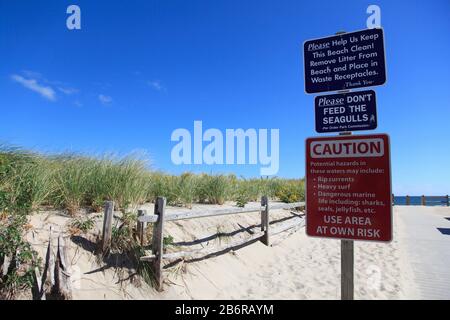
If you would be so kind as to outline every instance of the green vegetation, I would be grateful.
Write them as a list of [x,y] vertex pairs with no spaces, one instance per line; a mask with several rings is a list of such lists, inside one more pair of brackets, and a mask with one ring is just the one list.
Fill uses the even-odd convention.
[[148,200],[150,173],[147,168],[146,161],[135,155],[121,158],[112,156],[104,156],[100,158],[93,158],[80,155],[64,154],[53,156],[45,156],[10,148],[2,147],[0,151],[0,209],[10,209],[11,211],[28,213],[43,206],[50,206],[67,210],[70,214],[74,214],[82,207],[91,207],[95,210],[100,210],[105,200],[115,200],[116,207],[124,211],[127,207],[141,203]]
[[87,233],[92,230],[95,224],[94,218],[88,217],[84,218],[77,218],[73,220],[70,226],[72,230],[72,233],[79,233],[77,232]]
[[146,200],[148,185],[146,164],[144,160],[130,156],[122,158],[117,158],[113,156],[105,156],[99,159],[73,155],[62,155],[50,159],[51,164],[50,168],[53,169],[53,182],[55,191],[48,199],[51,204],[66,209],[73,215],[81,206],[89,206],[96,210],[101,209],[105,200],[113,200],[118,208],[124,210],[130,205],[142,203]]
[[196,190],[198,197],[199,202],[207,202],[213,204],[217,204],[221,205],[229,198],[230,192],[230,185],[227,183],[229,182],[227,177],[222,175],[211,175],[201,174],[198,179],[198,184]]
[[120,267],[122,263],[126,266],[127,262],[136,267],[136,271],[144,280],[146,282],[152,285],[154,281],[153,273],[150,264],[140,261],[140,257],[145,256],[145,248],[141,246],[137,236],[135,228],[136,224],[136,215],[128,212],[126,212],[116,222],[112,229],[111,246],[110,251],[113,255],[117,254],[121,256],[122,261],[116,260],[116,267]]
[[136,240],[134,236],[134,231],[133,227],[135,223],[136,219],[135,215],[128,213],[124,213],[120,220],[116,220],[116,224],[112,226],[111,247],[111,251],[120,253],[127,252],[133,249],[136,243]]
[[240,207],[251,201],[258,201],[261,196],[265,194],[272,198],[276,198],[286,202],[301,201],[304,197],[304,180],[264,179],[239,179],[232,175],[214,175],[185,173],[179,176],[175,176],[150,171],[145,160],[135,155],[124,157],[105,156],[98,158],[72,154],[63,154],[55,156],[45,156],[16,149],[2,147],[0,151],[0,209],[8,209],[15,212],[27,213],[43,206],[49,206],[65,209],[71,214],[75,214],[81,207],[91,207],[95,210],[100,210],[105,200],[113,200],[124,213],[129,207],[148,201],[152,201],[158,196],[166,196],[168,204],[190,207],[195,203],[222,204],[226,201],[237,201]]
[[19,290],[23,290],[32,287],[34,278],[33,275],[35,267],[39,265],[40,261],[37,257],[37,253],[31,248],[30,244],[23,240],[24,227],[27,221],[25,215],[10,215],[3,211],[0,215],[0,267],[8,260],[10,261],[9,267],[5,275],[0,273],[0,299],[12,299]]
[[238,206],[242,206],[251,201],[258,201],[263,194],[270,198],[288,202],[304,200],[304,180],[291,180],[272,178],[239,179],[234,175],[214,175],[185,173],[179,176],[168,175],[160,172],[154,172],[150,170],[145,159],[136,154],[124,157],[109,155],[95,157],[73,154],[64,154],[47,156],[17,149],[0,146],[0,210],[5,209],[16,212],[27,213],[37,210],[44,205],[64,209],[73,216],[82,207],[90,207],[96,211],[101,210],[105,200],[115,201],[116,207],[124,212],[144,202],[152,201],[159,196],[165,196],[169,205],[192,207],[192,203],[222,204],[226,201],[236,201]]
[[303,180],[287,180],[282,183],[276,191],[275,196],[281,201],[288,203],[296,202],[300,201],[304,201],[304,197],[305,187]]
[[46,196],[51,192],[51,188],[48,183],[50,178],[44,170],[46,166],[42,164],[45,160],[41,157],[18,149],[2,147],[0,145],[0,210],[21,213],[27,213],[41,204]]
[[170,235],[166,236],[164,236],[163,241],[163,245],[164,247],[173,245],[174,243],[174,238]]

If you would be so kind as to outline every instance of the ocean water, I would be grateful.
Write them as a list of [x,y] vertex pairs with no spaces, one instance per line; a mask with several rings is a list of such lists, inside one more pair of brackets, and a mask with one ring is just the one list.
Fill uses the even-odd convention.
[[[426,205],[429,206],[445,206],[447,205],[446,200],[445,198],[426,198]],[[406,205],[406,196],[394,196],[394,205]],[[421,196],[410,196],[410,205],[421,205]]]

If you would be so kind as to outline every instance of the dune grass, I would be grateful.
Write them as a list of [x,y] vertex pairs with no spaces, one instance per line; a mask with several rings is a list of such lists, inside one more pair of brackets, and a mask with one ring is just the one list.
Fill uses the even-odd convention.
[[113,200],[118,208],[124,209],[130,206],[144,202],[148,197],[150,174],[146,161],[135,155],[127,156],[122,158],[109,155],[96,158],[73,154],[65,154],[46,156],[9,148],[1,148],[0,153],[0,210],[11,209],[11,211],[33,211],[42,206],[49,206],[65,209],[70,213],[74,213],[82,207],[101,208],[105,200]]
[[146,158],[138,154],[134,154],[123,157],[104,155],[97,157],[73,154],[44,155],[10,147],[0,146],[0,210],[31,212],[45,206],[63,209],[74,215],[80,208],[89,207],[96,211],[101,210],[105,200],[115,201],[116,207],[125,212],[145,202],[154,201],[157,196],[165,196],[169,205],[190,207],[195,203],[222,204],[226,201],[236,201],[240,207],[251,201],[258,201],[263,194],[270,198],[288,202],[304,200],[304,180],[290,180],[274,178],[256,178],[250,179],[238,178],[234,175],[216,175],[185,173],[177,176],[151,171]]
[[0,147],[0,209],[18,212],[26,212],[34,209],[43,204],[53,191],[51,183],[52,179],[48,164],[46,159],[38,155],[15,148]]
[[141,203],[145,201],[147,197],[148,183],[148,172],[145,161],[133,156],[129,156],[122,158],[117,158],[113,156],[104,156],[98,159],[78,156],[74,155],[63,155],[52,158],[55,191],[50,198],[51,204],[67,209],[70,212],[74,212],[83,206],[89,206],[97,210],[103,206],[104,201],[109,200],[115,201],[117,208],[125,209],[131,205]]

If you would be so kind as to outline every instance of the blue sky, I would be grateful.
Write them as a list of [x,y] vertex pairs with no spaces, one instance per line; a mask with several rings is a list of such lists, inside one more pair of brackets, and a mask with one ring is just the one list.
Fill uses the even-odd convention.
[[[202,120],[204,128],[280,128],[280,169],[278,175],[284,177],[304,177],[304,139],[316,135],[314,128],[314,96],[304,94],[301,44],[306,40],[331,35],[340,30],[352,31],[366,28],[366,8],[371,4],[380,5],[385,38],[388,80],[386,86],[376,87],[378,107],[378,131],[391,135],[392,176],[394,194],[450,194],[450,86],[448,75],[450,68],[450,1],[436,1],[331,1],[143,1],[58,0],[50,1],[0,0],[0,105],[1,111],[0,140],[12,144],[43,151],[54,152],[67,150],[94,153],[113,151],[127,153],[136,150],[147,150],[155,168],[174,173],[186,171],[233,172],[247,176],[258,176],[260,166],[241,165],[225,166],[176,166],[171,162],[170,153],[175,143],[170,141],[171,132],[178,128],[193,129],[193,120]],[[66,8],[71,4],[80,5],[82,14],[82,30],[71,31],[66,28]]]

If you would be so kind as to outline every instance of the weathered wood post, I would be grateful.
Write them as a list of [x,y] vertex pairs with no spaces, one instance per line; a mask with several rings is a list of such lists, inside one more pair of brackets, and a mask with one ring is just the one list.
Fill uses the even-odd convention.
[[408,195],[406,195],[406,205],[410,205],[410,196]]
[[166,202],[166,198],[162,197],[158,197],[156,200],[154,210],[154,214],[158,216],[158,220],[154,223],[154,227],[152,243],[152,252],[156,257],[153,263],[154,274],[156,282],[156,289],[159,291],[163,291],[163,281],[162,266],[163,246],[163,242],[164,214]]
[[44,276],[43,278],[41,275],[38,267],[35,267],[34,271],[34,275],[36,280],[36,288],[35,299],[40,300],[46,300],[46,296],[44,288],[44,284],[45,284],[43,280]]
[[449,199],[449,195],[446,195],[446,205],[449,206],[450,206]]
[[[341,300],[354,300],[354,240],[341,240]],[[338,135],[351,135],[353,132],[342,132]]]
[[341,300],[354,300],[354,274],[353,276],[354,270],[354,244],[353,240],[341,240]]
[[105,254],[108,252],[111,244],[112,226],[113,219],[114,203],[113,201],[106,201],[105,203],[104,218],[103,222],[102,241],[101,245],[102,253]]
[[[142,222],[138,220],[137,221],[137,233],[139,240],[141,246],[144,246],[144,239],[145,231],[147,224],[146,222]],[[142,216],[143,216],[147,215],[147,211],[145,210],[138,210],[138,218]]]
[[421,205],[424,206],[426,205],[426,200],[424,195],[422,195],[421,198]]
[[67,251],[66,244],[63,237],[60,235],[58,239],[57,264],[56,269],[57,270],[56,275],[58,287],[58,291],[61,296],[66,300],[71,300],[72,298],[71,276],[68,263],[67,256]]
[[261,212],[261,231],[264,231],[264,235],[262,236],[261,240],[265,245],[269,246],[269,204],[268,197],[264,195],[261,199],[261,206],[264,207]]
[[5,254],[3,264],[0,270],[0,277],[2,276],[6,276],[8,273],[12,260],[11,256]]
[[394,194],[390,195],[392,196],[391,201],[393,207],[395,204],[395,198]]
[[48,262],[48,271],[50,279],[50,284],[52,288],[54,286],[56,282],[55,277],[55,256],[53,252],[54,248],[53,247],[52,232],[52,228],[50,225],[49,234],[49,241],[46,259]]

